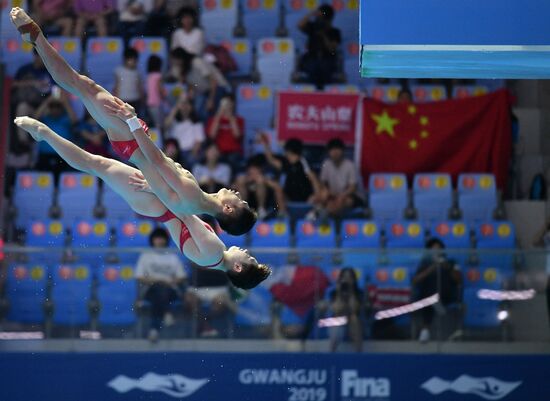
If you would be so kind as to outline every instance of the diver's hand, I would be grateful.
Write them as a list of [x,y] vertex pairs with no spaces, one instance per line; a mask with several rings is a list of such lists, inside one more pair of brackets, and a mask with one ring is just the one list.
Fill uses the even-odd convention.
[[129,184],[133,187],[136,192],[147,192],[151,193],[153,192],[149,184],[141,172],[135,172],[134,174],[129,177]]
[[118,98],[113,96],[112,98],[105,103],[104,107],[108,110],[110,114],[117,117],[125,122],[129,119],[137,116],[134,107]]

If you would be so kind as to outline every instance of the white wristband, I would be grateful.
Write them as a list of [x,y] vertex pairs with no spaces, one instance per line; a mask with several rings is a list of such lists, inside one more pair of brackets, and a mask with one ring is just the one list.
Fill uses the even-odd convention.
[[139,119],[135,116],[127,120],[126,121],[126,122],[131,132],[133,132],[141,128],[142,128],[142,126],[139,121]]

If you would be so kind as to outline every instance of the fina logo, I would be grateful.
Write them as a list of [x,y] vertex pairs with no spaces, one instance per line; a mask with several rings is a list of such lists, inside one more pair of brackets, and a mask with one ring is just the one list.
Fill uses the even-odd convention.
[[502,381],[493,377],[489,377],[477,378],[466,375],[462,375],[452,382],[444,380],[438,377],[433,377],[420,386],[433,395],[438,395],[446,391],[453,391],[460,394],[474,394],[482,398],[489,400],[498,400],[504,398],[518,387],[523,382],[508,382]]
[[390,380],[387,378],[376,378],[370,377],[362,378],[358,376],[358,372],[355,370],[343,370],[341,374],[341,397],[364,398],[370,399],[377,398],[389,398],[391,393],[390,388]]
[[161,392],[166,394],[175,398],[183,398],[188,397],[197,391],[202,387],[209,382],[209,379],[191,379],[181,375],[176,374],[164,375],[159,375],[155,373],[149,372],[138,379],[133,379],[123,375],[120,375],[111,380],[107,385],[120,393],[126,393],[135,389],[150,392]]

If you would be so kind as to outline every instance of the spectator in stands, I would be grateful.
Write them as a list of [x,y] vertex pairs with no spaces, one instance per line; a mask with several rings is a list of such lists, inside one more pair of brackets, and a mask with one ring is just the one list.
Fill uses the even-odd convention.
[[201,147],[205,139],[204,125],[197,118],[192,104],[187,96],[183,94],[168,115],[165,121],[165,127],[168,133],[166,137],[176,139],[182,156],[182,163],[186,168],[191,169],[194,164],[200,160]]
[[358,196],[357,189],[358,179],[356,169],[354,163],[350,160],[344,157],[345,144],[339,139],[332,139],[327,146],[328,157],[323,163],[320,177],[323,188],[322,187],[320,210],[322,214],[327,213],[333,217],[339,217],[349,209],[363,205],[362,199]]
[[181,48],[177,48],[170,51],[169,60],[169,68],[165,75],[164,80],[168,83],[185,83],[185,77],[183,73],[183,67],[185,56],[185,51]]
[[141,36],[145,33],[146,21],[148,13],[152,11],[153,4],[151,0],[118,0],[119,24],[118,23],[119,35],[123,37],[124,42],[126,46],[132,37]]
[[318,178],[310,168],[306,160],[302,157],[303,145],[302,141],[298,139],[289,139],[284,146],[284,157],[278,157],[272,154],[267,135],[261,135],[260,138],[264,146],[265,154],[267,161],[277,172],[285,175],[286,177],[283,189],[287,201],[292,202],[307,202],[314,205],[320,201],[320,184]]
[[206,149],[205,154],[205,159],[203,164],[195,164],[192,170],[193,175],[199,184],[202,190],[209,193],[214,193],[223,188],[226,188],[230,186],[231,174],[231,169],[228,164],[220,162],[220,153],[216,144],[211,142]]
[[271,216],[276,213],[280,216],[287,215],[286,203],[283,191],[278,182],[265,174],[264,168],[265,162],[265,158],[262,154],[253,157],[248,161],[245,173],[239,176],[235,182],[234,186],[241,195],[243,199],[247,201],[251,208],[256,209],[259,219],[264,219]]
[[84,120],[78,125],[78,130],[83,141],[83,149],[93,154],[106,157],[110,157],[108,141],[105,131],[101,127],[87,111]]
[[[64,138],[72,141],[72,131],[73,125],[78,121],[77,117],[69,103],[68,98],[58,87],[55,86],[51,96],[46,99],[36,111],[35,117],[44,123],[55,132]],[[69,168],[66,162],[44,141],[38,143],[38,161],[36,167],[39,170],[53,171],[56,177],[63,171]]]
[[145,287],[145,299],[151,303],[151,326],[148,337],[153,342],[157,340],[164,321],[164,325],[168,326],[174,321],[169,312],[170,303],[182,298],[182,294],[180,288],[187,276],[181,261],[175,253],[167,252],[167,248],[169,243],[169,236],[166,230],[162,228],[156,228],[150,235],[150,244],[153,249],[140,255],[136,269],[136,277],[140,283]]
[[[445,306],[458,301],[461,299],[460,289],[462,282],[462,276],[458,267],[453,260],[447,258],[444,252],[445,247],[442,241],[436,238],[432,238],[426,242],[426,248],[429,252],[421,261],[419,266],[412,280],[413,291],[416,299],[423,299],[438,293],[440,298],[441,305]],[[435,311],[434,306],[429,306],[421,309],[422,325],[419,338],[420,342],[426,342],[430,340],[430,333],[429,329],[434,317]]]
[[188,7],[183,7],[178,14],[178,20],[180,27],[172,34],[171,41],[171,49],[182,48],[189,53],[195,55],[199,56],[203,54],[206,44],[203,30],[198,25],[198,16],[196,10]]
[[151,55],[148,60],[148,64],[146,82],[146,95],[147,111],[153,126],[161,130],[163,127],[163,112],[162,107],[163,99],[165,96],[164,89],[162,83],[162,59],[155,55]]
[[329,4],[324,4],[300,20],[297,27],[308,37],[307,44],[307,50],[300,60],[300,70],[306,74],[308,81],[314,84],[320,89],[326,84],[333,82],[334,76],[338,71],[338,48],[341,42],[341,35],[340,30],[332,26],[332,22],[334,17],[334,10]]
[[124,52],[124,60],[122,66],[118,66],[115,70],[115,86],[113,91],[113,95],[132,105],[139,116],[141,110],[141,99],[145,97],[141,78],[137,66],[139,54],[134,48],[127,48]]
[[234,170],[237,169],[242,158],[243,150],[244,120],[243,118],[235,114],[235,101],[233,96],[228,94],[223,97],[216,114],[208,120],[207,127],[208,138],[216,143],[224,160],[230,164]]
[[171,17],[168,14],[166,5],[167,1],[165,0],[153,0],[152,11],[148,13],[145,31],[147,36],[157,36],[168,37],[169,33],[172,29]]
[[407,88],[404,88],[399,91],[397,102],[399,103],[403,103],[407,104],[408,103],[412,103],[413,99],[412,100],[412,95],[411,91]]
[[72,3],[72,0],[33,0],[33,18],[36,23],[47,31],[49,26],[53,26],[54,28],[59,29],[62,36],[71,36],[74,22],[72,16],[70,15]]
[[107,36],[108,32],[107,20],[110,14],[112,14],[114,10],[113,0],[97,0],[93,1],[87,0],[74,0],[74,11],[77,17],[75,31],[75,36],[82,38],[84,38],[84,34],[85,30],[89,24],[94,24],[97,31],[97,36]]
[[550,324],[550,219],[548,219],[543,226],[535,239],[533,245],[537,247],[544,247],[546,251],[545,257],[546,261],[546,273],[547,277],[546,286],[546,294],[547,308],[548,320]]
[[163,151],[166,156],[170,158],[174,161],[178,163],[182,162],[181,157],[181,152],[180,152],[177,140],[173,139],[167,139],[164,143],[163,147]]

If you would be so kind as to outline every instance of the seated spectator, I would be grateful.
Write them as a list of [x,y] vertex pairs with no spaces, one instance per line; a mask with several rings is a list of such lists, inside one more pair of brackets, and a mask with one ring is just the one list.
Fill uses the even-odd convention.
[[113,0],[97,0],[93,1],[85,0],[74,0],[74,11],[77,17],[75,31],[75,35],[83,40],[85,30],[89,24],[94,24],[97,31],[97,36],[107,36],[108,32],[107,21],[108,16],[113,13],[114,9]]
[[74,22],[72,17],[70,14],[72,4],[72,0],[33,0],[33,18],[36,23],[47,31],[50,26],[60,30],[60,34],[63,36],[71,36]]
[[265,174],[264,169],[265,159],[262,155],[251,158],[248,162],[245,173],[239,176],[234,185],[237,191],[241,193],[242,199],[247,201],[250,207],[257,211],[258,219],[264,219],[270,217],[274,214],[281,216],[287,215],[286,203],[283,191],[279,183]]
[[145,31],[146,21],[148,13],[152,11],[153,3],[151,0],[118,0],[119,24],[118,23],[119,35],[122,36],[126,47],[132,37],[143,36]]
[[164,322],[165,327],[173,323],[173,318],[169,312],[170,304],[178,299],[182,299],[182,296],[180,288],[187,276],[181,261],[175,253],[166,251],[169,243],[169,236],[166,230],[162,228],[156,228],[150,235],[150,246],[154,249],[141,254],[138,260],[136,268],[136,278],[145,288],[145,299],[151,303],[151,327],[148,336],[149,340],[153,342],[157,341]]
[[210,143],[205,152],[205,159],[204,164],[196,164],[192,170],[193,175],[199,184],[202,190],[209,193],[217,193],[220,189],[229,187],[231,176],[231,169],[229,165],[220,162],[220,153],[215,143]]
[[339,217],[352,208],[362,206],[363,202],[357,193],[358,178],[354,163],[350,160],[344,158],[345,144],[339,139],[333,139],[327,144],[328,157],[323,163],[320,178],[323,186],[320,205],[322,213],[326,212],[332,217]]
[[148,60],[148,64],[146,82],[146,102],[148,115],[154,127],[163,130],[163,110],[162,106],[163,100],[166,96],[162,83],[162,59],[155,55],[151,55]]
[[101,127],[87,111],[84,119],[78,126],[78,130],[83,141],[83,149],[93,154],[111,158],[108,141],[105,131]]
[[291,139],[286,142],[284,146],[284,157],[278,157],[273,154],[269,145],[269,138],[262,134],[260,138],[264,146],[265,155],[268,162],[277,172],[285,175],[286,177],[283,187],[284,194],[288,202],[307,202],[311,204],[317,203],[320,198],[320,185],[317,176],[310,168],[306,160],[302,157],[303,145],[302,141],[298,139]]
[[177,140],[173,139],[168,139],[164,141],[163,150],[166,156],[170,158],[174,161],[178,163],[182,162],[181,153],[178,144]]
[[243,153],[244,119],[235,114],[235,103],[233,95],[225,95],[220,102],[219,108],[214,116],[209,119],[207,125],[207,132],[209,139],[216,143],[223,159],[231,165],[235,170],[238,169]]
[[[433,238],[426,242],[426,248],[430,253],[423,258],[415,274],[412,279],[413,290],[417,299],[423,299],[438,293],[440,298],[441,305],[445,306],[460,300],[460,289],[462,281],[462,277],[459,268],[453,260],[447,258],[444,252],[445,247],[442,241],[436,238]],[[434,317],[435,311],[434,305],[423,308],[420,312],[422,317],[422,326],[419,338],[420,342],[426,342],[430,340],[430,333],[429,329]]]
[[178,101],[168,115],[165,121],[165,128],[167,132],[166,137],[176,139],[180,150],[183,164],[187,169],[191,169],[193,165],[199,161],[200,157],[201,148],[205,139],[204,126],[197,118],[193,106],[188,97],[184,95],[180,97]]
[[185,77],[183,73],[184,63],[185,58],[186,54],[184,50],[180,48],[170,50],[169,61],[169,68],[165,75],[164,80],[168,83],[185,83]]
[[[36,111],[35,118],[41,121],[59,135],[73,142],[72,133],[73,124],[77,123],[77,118],[68,100],[67,96],[63,96],[57,87],[51,96],[46,99]],[[38,142],[38,161],[35,169],[41,170],[52,171],[57,177],[63,171],[69,169],[68,164],[44,141]]]
[[298,28],[308,37],[306,51],[300,61],[299,69],[307,75],[308,82],[314,83],[321,90],[325,84],[333,82],[333,77],[338,71],[338,48],[341,42],[341,35],[340,30],[332,26],[332,22],[334,17],[334,10],[329,4],[322,4],[318,9],[307,15],[298,23]]
[[206,44],[203,30],[198,25],[198,17],[197,13],[193,8],[183,7],[180,11],[177,19],[180,26],[172,35],[171,40],[171,49],[182,48],[188,53],[199,56],[203,54]]
[[167,11],[167,0],[153,0],[152,8],[147,17],[145,32],[146,36],[157,36],[168,37],[173,27],[171,22],[172,18]]
[[123,65],[116,68],[115,73],[116,80],[113,95],[132,105],[138,114],[139,116],[141,109],[141,99],[145,96],[139,71],[138,71],[137,66],[139,54],[134,48],[127,48],[124,52],[124,58]]

